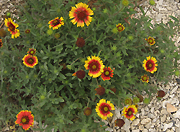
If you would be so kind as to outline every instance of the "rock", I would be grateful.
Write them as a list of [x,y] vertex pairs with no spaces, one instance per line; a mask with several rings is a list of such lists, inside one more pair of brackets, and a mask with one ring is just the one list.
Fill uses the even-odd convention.
[[147,131],[149,130],[146,129],[142,130],[142,132],[149,132]]
[[[165,108],[166,108],[166,104],[169,103],[170,103],[170,101],[166,101],[166,100],[162,102],[162,107]],[[165,97],[165,96],[164,95],[164,97]]]
[[148,130],[151,126],[151,122],[150,122],[146,124],[145,126]]
[[124,126],[120,128],[124,130],[127,132],[130,132],[129,127],[130,129],[130,121],[127,119],[124,120],[125,124],[123,125]]
[[170,124],[164,124],[163,131],[166,131],[167,129],[172,127],[173,126],[173,122],[168,123]]
[[161,112],[162,115],[167,114],[168,114],[167,110],[166,109],[162,109]]
[[178,86],[177,86],[171,90],[170,94],[175,93],[173,92],[177,91]]
[[154,111],[154,107],[151,108],[151,113],[155,112]]
[[174,118],[179,118],[180,120],[180,109],[174,114],[173,115]]
[[143,119],[141,122],[141,124],[146,124],[152,120],[149,118],[145,118],[147,119]]
[[132,121],[132,125],[136,125],[135,126],[139,124],[140,120],[141,119],[136,119]]
[[139,132],[138,128],[137,130],[132,130],[132,132]]
[[144,128],[143,124],[142,126],[141,124],[139,127],[139,130],[143,130]]
[[178,109],[169,103],[167,103],[167,110],[170,114],[170,112],[173,112],[178,111],[176,110]]
[[166,119],[166,115],[163,115],[163,117],[161,117],[161,122],[164,122]]

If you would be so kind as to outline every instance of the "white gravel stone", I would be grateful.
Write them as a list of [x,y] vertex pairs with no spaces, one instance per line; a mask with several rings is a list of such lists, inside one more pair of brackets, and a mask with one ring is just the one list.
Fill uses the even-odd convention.
[[174,119],[175,118],[179,118],[180,120],[180,109],[177,111],[175,112],[177,113],[173,114]]
[[140,120],[141,119],[136,119],[132,121],[132,125],[136,125],[135,126],[139,124]]
[[172,127],[173,126],[173,122],[171,122],[167,124],[164,124],[163,131],[166,131],[167,129]]
[[166,119],[166,115],[163,115],[161,118],[161,122],[164,122]]
[[149,118],[145,118],[147,119],[143,119],[141,122],[141,124],[146,124],[152,120]]

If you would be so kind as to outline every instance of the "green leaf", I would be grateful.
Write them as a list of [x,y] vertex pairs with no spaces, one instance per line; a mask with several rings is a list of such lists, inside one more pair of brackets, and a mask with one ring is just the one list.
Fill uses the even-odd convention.
[[140,9],[144,16],[145,16],[145,13],[141,6],[139,6]]
[[170,15],[169,17],[173,19],[174,20],[176,21],[174,22],[179,22],[179,20],[173,16]]

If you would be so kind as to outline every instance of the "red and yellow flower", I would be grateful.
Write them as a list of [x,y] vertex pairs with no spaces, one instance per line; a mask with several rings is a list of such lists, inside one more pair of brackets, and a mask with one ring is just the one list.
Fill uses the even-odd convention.
[[99,116],[103,119],[106,120],[108,116],[109,117],[112,117],[113,115],[114,114],[109,111],[111,110],[115,110],[115,108],[113,104],[111,103],[109,102],[111,101],[107,101],[107,104],[105,99],[102,99],[98,102],[100,103],[97,103],[96,109],[95,109],[98,115]]
[[157,66],[159,65],[155,63],[158,61],[153,57],[149,57],[151,56],[147,57],[146,58],[148,59],[143,61],[143,66],[146,71],[149,72],[153,73],[157,71],[156,65]]
[[28,67],[33,68],[37,63],[38,65],[38,60],[36,56],[33,56],[28,54],[24,56],[22,60],[23,60],[24,65],[26,65]]
[[37,50],[33,48],[29,48],[29,51],[27,52],[28,54],[33,56],[34,54],[35,56],[36,51]]
[[154,45],[155,43],[155,42],[154,38],[149,36],[149,38],[147,40],[145,37],[145,39],[150,45]]
[[33,126],[34,121],[34,117],[32,113],[31,115],[31,111],[25,110],[20,111],[17,115],[16,114],[17,120],[15,122],[15,124],[18,124],[23,127],[23,129],[27,130],[31,127],[29,126]]
[[49,28],[53,27],[52,28],[54,29],[52,30],[57,29],[63,25],[64,25],[63,19],[64,20],[62,16],[59,20],[59,17],[56,17],[56,18],[48,22],[49,25],[50,23]]
[[19,25],[13,22],[11,18],[6,19],[6,17],[4,21],[5,23],[5,24],[8,28],[8,32],[9,30],[12,35],[11,38],[15,38],[14,37],[16,38],[20,36],[19,30],[17,29],[16,29]]
[[80,27],[84,27],[84,21],[88,27],[89,25],[92,20],[92,16],[91,18],[90,15],[94,15],[93,11],[89,8],[87,7],[89,6],[84,3],[80,2],[81,3],[76,4],[76,7],[72,7],[70,13],[69,11],[69,16],[71,20],[72,18],[71,22],[75,25],[77,22],[77,27],[82,26]]
[[2,39],[0,39],[0,48],[3,46]]
[[92,59],[89,55],[87,58],[89,60],[85,61],[85,65],[83,66],[87,69],[85,70],[89,70],[89,71],[88,75],[94,77],[92,78],[96,78],[100,76],[104,70],[102,69],[106,66],[104,66],[102,61],[99,57],[93,56],[92,55]]
[[149,81],[149,77],[148,76],[144,74],[145,75],[141,76],[142,83],[143,82],[144,82],[148,83]]
[[118,31],[121,32],[126,28],[120,23],[117,24],[119,25],[116,25]]
[[101,78],[105,81],[106,80],[110,80],[110,77],[113,77],[113,73],[114,71],[109,67],[107,68],[106,66],[103,70],[105,71],[101,74]]
[[135,118],[134,114],[138,113],[137,112],[137,109],[135,105],[130,105],[126,108],[125,106],[122,112],[124,114],[121,114],[127,118],[127,119],[134,120]]

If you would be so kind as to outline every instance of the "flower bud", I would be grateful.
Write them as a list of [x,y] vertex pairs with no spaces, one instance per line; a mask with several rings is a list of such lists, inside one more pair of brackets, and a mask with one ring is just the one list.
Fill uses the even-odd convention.
[[112,29],[112,32],[116,34],[118,31],[116,27]]
[[127,0],[122,0],[122,4],[125,6],[128,6],[129,5],[129,1]]
[[145,98],[143,102],[146,104],[149,104],[150,100],[149,98]]
[[57,39],[61,36],[59,35],[61,34],[57,33],[53,36]]
[[176,70],[175,73],[176,76],[179,76],[179,70]]
[[40,97],[41,100],[44,100],[45,98],[44,94],[43,96],[42,94]]
[[9,18],[11,14],[12,13],[8,12],[6,14]]
[[130,98],[126,98],[124,103],[127,105],[131,105],[132,103],[132,99]]
[[139,103],[140,99],[138,97],[134,97],[133,100],[133,102],[136,103],[134,104]]
[[154,0],[150,0],[149,3],[151,5],[155,5],[155,1]]
[[29,28],[28,30],[27,28],[25,31],[26,34],[29,34],[30,32]]
[[132,41],[134,39],[132,35],[130,35],[129,34],[128,39]]
[[48,35],[52,35],[53,34],[53,30],[52,29],[48,29],[47,32]]

